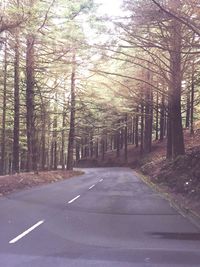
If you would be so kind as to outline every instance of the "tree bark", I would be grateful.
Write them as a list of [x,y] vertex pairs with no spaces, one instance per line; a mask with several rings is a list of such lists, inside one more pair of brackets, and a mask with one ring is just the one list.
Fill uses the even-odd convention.
[[194,82],[194,63],[193,61],[192,68],[192,79],[191,94],[191,106],[190,121],[190,133],[193,134],[194,134],[194,93],[195,89]]
[[53,155],[54,153],[53,158],[54,158],[53,165],[53,169],[56,170],[57,170],[58,157],[57,148],[57,123],[58,125],[57,118],[57,94],[56,94],[54,106],[54,112],[53,127]]
[[41,143],[41,169],[44,170],[45,170],[46,160],[46,111],[44,105],[42,108],[42,117],[41,115],[42,122],[42,126]]
[[164,126],[165,122],[165,98],[163,94],[162,96],[161,102],[160,115],[160,136],[159,140],[162,141],[164,140],[165,124]]
[[62,121],[62,133],[61,140],[62,138],[61,143],[61,162],[62,170],[65,170],[65,131],[66,117],[65,106],[63,106]]
[[68,147],[67,164],[67,170],[73,170],[73,157],[74,149],[75,131],[75,110],[76,106],[75,91],[75,64],[76,66],[75,57],[75,52],[73,55],[73,62],[71,78],[71,102],[70,119],[70,127],[68,139]]
[[16,33],[15,44],[15,52],[14,71],[14,120],[13,139],[13,173],[17,173],[20,171],[19,160],[19,107],[20,103],[19,96],[19,38],[18,33]]
[[151,152],[152,142],[152,113],[153,107],[152,93],[150,88],[146,90],[145,95],[145,121],[144,138],[144,151],[147,153]]
[[139,127],[139,106],[137,106],[136,111],[135,127],[135,144],[137,148],[139,144],[139,131],[138,133]]
[[95,154],[96,160],[99,156],[99,141],[97,137],[96,141],[95,150]]
[[186,102],[186,116],[185,127],[188,128],[189,128],[190,124],[190,111],[191,107],[190,94],[190,89],[187,93],[186,99],[187,97]]
[[104,161],[105,157],[105,142],[104,137],[102,137],[101,142],[101,160]]
[[118,120],[117,127],[118,128],[116,132],[116,157],[118,158],[120,155],[120,128],[119,130],[120,124],[120,120]]
[[27,124],[27,149],[28,147],[27,156],[27,171],[29,171],[33,170],[38,173],[37,150],[36,138],[35,119],[35,102],[34,97],[35,99],[34,93],[35,77],[35,69],[34,52],[35,36],[31,34],[30,33],[27,37],[27,41],[26,60],[26,102],[27,114],[26,118]]
[[159,94],[157,91],[156,96],[156,115],[155,113],[156,119],[155,117],[156,122],[155,129],[155,133],[156,135],[155,140],[158,140],[159,138]]
[[140,141],[140,154],[142,155],[144,151],[144,105],[142,100],[141,105],[141,126]]
[[125,120],[124,123],[125,121],[124,134],[124,159],[126,163],[128,160],[128,115],[126,112],[125,116]]
[[[171,23],[171,48],[170,52],[171,74],[171,108],[172,130],[172,146],[173,150],[172,153],[174,158],[185,153],[183,133],[182,123],[181,104],[182,77],[181,70],[181,52],[182,44],[181,27],[181,23],[178,21],[173,19]],[[170,1],[172,8],[177,10],[180,8],[181,4],[180,0],[172,1]]]
[[0,174],[3,175],[5,174],[6,157],[5,153],[6,143],[6,121],[7,103],[7,44],[5,41],[4,58],[4,62],[3,85],[3,107],[2,124],[2,131],[1,148],[1,159]]

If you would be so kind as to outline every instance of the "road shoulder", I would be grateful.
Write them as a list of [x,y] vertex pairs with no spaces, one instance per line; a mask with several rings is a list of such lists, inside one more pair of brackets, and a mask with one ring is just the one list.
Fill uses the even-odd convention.
[[182,216],[188,218],[194,225],[200,229],[200,216],[199,212],[192,208],[184,202],[184,200],[172,192],[170,192],[166,186],[162,186],[161,184],[156,184],[152,182],[150,177],[137,170],[136,173],[141,180],[155,191],[163,198],[167,200],[173,208],[179,212]]

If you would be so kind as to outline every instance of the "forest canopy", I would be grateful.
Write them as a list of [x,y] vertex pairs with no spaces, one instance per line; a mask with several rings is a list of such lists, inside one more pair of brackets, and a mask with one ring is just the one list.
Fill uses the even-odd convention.
[[120,7],[109,11],[102,9],[101,1],[87,0],[48,0],[44,1],[34,0],[5,0],[0,2],[0,107],[0,173],[4,174],[25,171],[55,170],[59,167],[70,170],[82,159],[93,158],[103,158],[108,151],[114,151],[118,158],[123,148],[126,163],[128,144],[138,147],[141,155],[151,153],[153,140],[166,141],[166,158],[173,159],[185,153],[184,130],[189,131],[192,135],[198,126],[200,103],[199,85],[200,59],[200,6],[198,0],[122,0]]

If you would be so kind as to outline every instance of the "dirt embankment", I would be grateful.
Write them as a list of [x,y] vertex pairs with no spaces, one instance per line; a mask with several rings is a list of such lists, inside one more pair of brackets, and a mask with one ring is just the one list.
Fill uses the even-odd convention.
[[39,174],[31,173],[23,173],[12,175],[10,175],[0,176],[0,196],[2,196],[10,193],[16,191],[33,187],[34,186],[51,183],[58,181],[59,181],[70,178],[74,176],[80,175],[84,173],[83,172],[77,171],[63,171],[59,170],[57,171],[48,171],[40,172]]

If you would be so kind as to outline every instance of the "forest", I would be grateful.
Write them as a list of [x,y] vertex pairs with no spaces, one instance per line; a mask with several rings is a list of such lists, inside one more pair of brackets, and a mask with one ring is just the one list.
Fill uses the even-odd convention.
[[138,149],[140,156],[151,153],[153,141],[165,142],[165,157],[172,161],[185,154],[185,145],[184,134],[186,130],[191,136],[198,132],[200,116],[200,5],[198,0],[124,0],[121,5],[122,15],[109,16],[98,13],[99,3],[92,0],[41,0],[1,0],[0,5],[0,59],[1,63],[0,74],[0,175],[23,172],[64,169],[70,170],[84,159],[104,159],[106,153],[112,151],[117,159],[123,151],[124,162],[128,161],[128,148],[131,144]]

